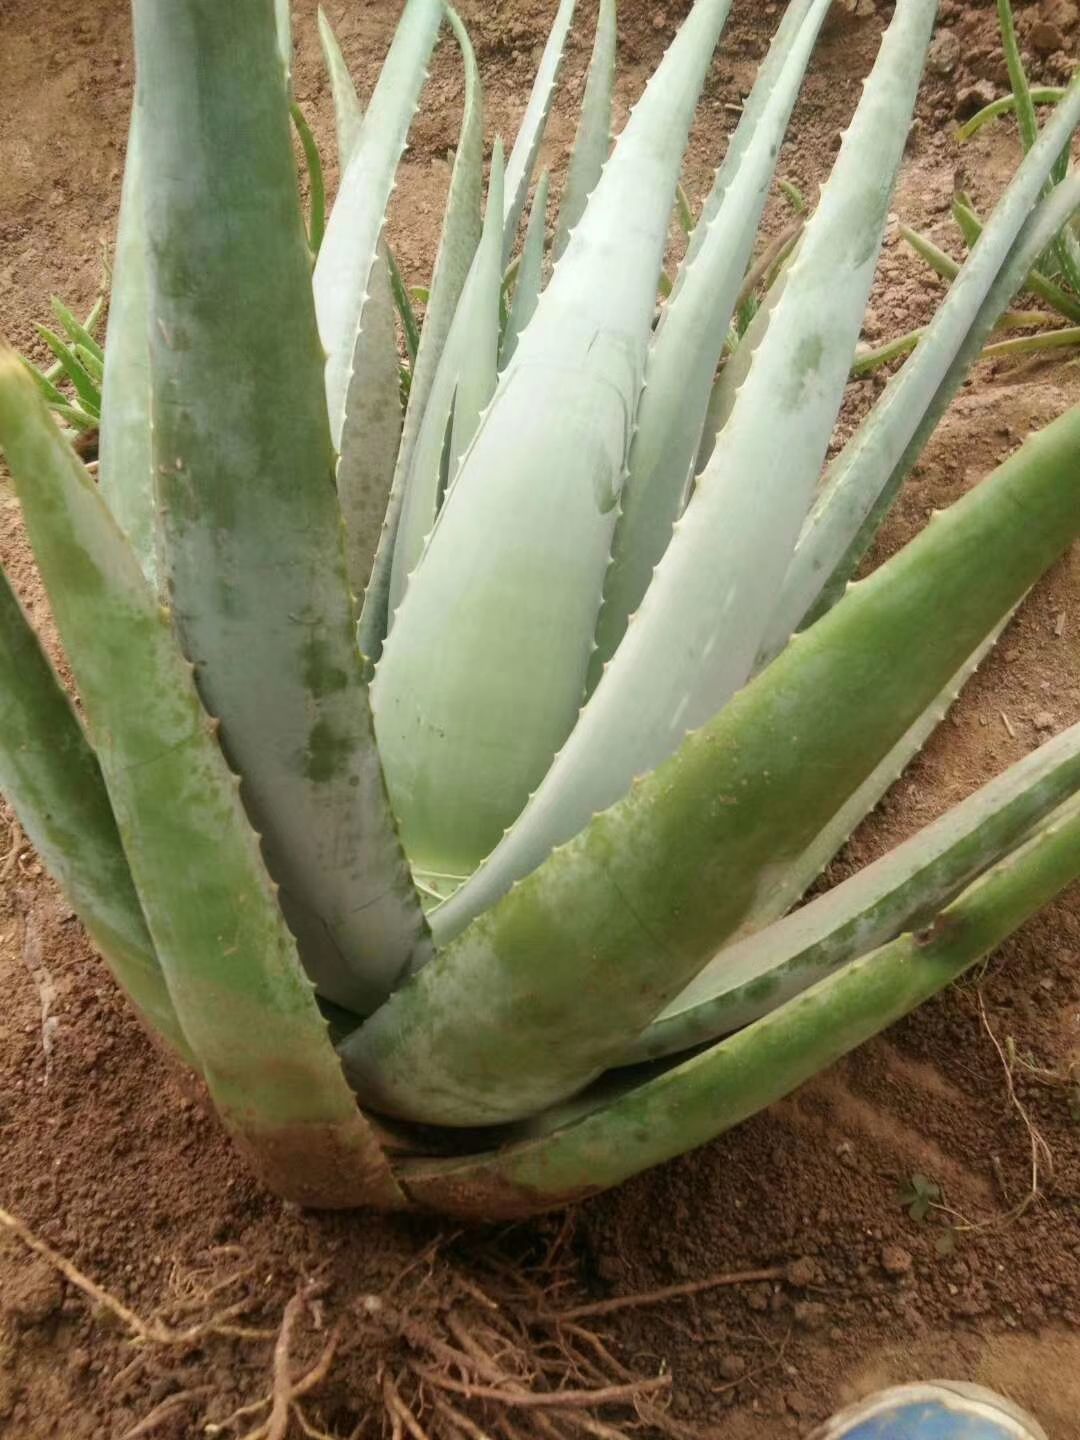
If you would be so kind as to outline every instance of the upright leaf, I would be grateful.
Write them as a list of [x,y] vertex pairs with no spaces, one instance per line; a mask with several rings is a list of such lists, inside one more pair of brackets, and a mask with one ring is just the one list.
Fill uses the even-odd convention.
[[543,281],[544,243],[546,230],[549,177],[546,170],[541,173],[534,196],[500,352],[500,364],[504,368],[512,356],[521,333],[532,318],[538,304]]
[[572,228],[578,223],[607,160],[611,144],[612,96],[616,65],[617,21],[616,0],[600,0],[595,36],[578,126],[561,202],[553,250],[556,260],[563,253]]
[[162,513],[165,565],[176,623],[207,708],[221,721],[224,750],[242,777],[243,794],[306,965],[323,994],[360,1013],[377,1005],[423,937],[423,924],[383,789],[348,589],[310,281],[310,262],[296,186],[286,92],[275,47],[272,0],[174,0],[168,5],[139,0],[136,10],[136,52],[145,107],[145,209],[150,249],[150,334],[153,377],[155,479]]
[[318,10],[318,26],[321,47],[330,83],[334,107],[339,169],[342,176],[358,141],[363,119],[363,110],[353,81],[336,36],[321,5]]

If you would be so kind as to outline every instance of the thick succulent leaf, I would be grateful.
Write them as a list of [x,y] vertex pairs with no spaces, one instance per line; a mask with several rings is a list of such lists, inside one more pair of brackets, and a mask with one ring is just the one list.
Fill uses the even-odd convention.
[[332,440],[336,449],[340,449],[347,408],[360,398],[351,389],[358,347],[366,345],[364,312],[397,165],[402,154],[443,12],[440,0],[408,0],[365,116],[359,138],[344,170],[314,272],[314,296],[320,336],[326,353],[326,390]]
[[318,10],[318,26],[321,47],[330,84],[334,108],[339,170],[343,175],[358,140],[363,120],[363,108],[336,35],[321,5]]
[[465,97],[460,135],[452,172],[440,240],[426,306],[416,362],[412,374],[402,434],[390,496],[369,582],[364,594],[359,627],[360,648],[373,662],[379,659],[391,616],[390,591],[397,537],[408,477],[415,464],[415,452],[428,411],[441,359],[482,232],[483,154],[483,111],[481,86],[475,55],[465,27],[454,10],[447,5],[447,15],[462,54],[465,76]]
[[549,175],[545,169],[540,176],[533,199],[526,234],[515,281],[512,300],[500,352],[500,364],[504,368],[514,353],[520,335],[533,316],[538,305],[543,282],[544,245],[546,226],[546,215],[549,190]]
[[1039,434],[847,596],[656,770],[520,883],[391,997],[341,1048],[348,1072],[374,1107],[413,1118],[457,1125],[517,1120],[575,1091],[609,1066],[734,933],[767,890],[892,749],[994,624],[1004,616],[1080,530],[1075,478],[1080,406]]
[[767,98],[757,97],[752,109],[753,133],[741,149],[739,164],[730,169],[721,201],[710,218],[692,232],[698,240],[694,259],[685,269],[682,285],[666,306],[650,352],[613,547],[596,634],[597,647],[590,664],[591,690],[619,645],[631,615],[637,611],[672,535],[697,453],[717,365],[722,354],[787,125],[820,27],[832,0],[815,0],[794,41],[784,37],[784,65],[764,67],[755,91],[768,84]]
[[155,585],[157,574],[157,524],[152,469],[146,240],[142,196],[142,153],[140,108],[138,97],[132,111],[121,198],[119,224],[114,257],[106,344],[107,362],[103,381],[98,474],[101,491],[122,530],[126,533],[147,579]]
[[[144,200],[148,235],[155,478],[162,514],[163,557],[177,626],[209,711],[221,721],[224,748],[243,779],[243,794],[308,969],[325,996],[362,1013],[380,1001],[423,936],[423,922],[387,804],[371,722],[348,585],[310,282],[310,264],[297,191],[286,94],[275,49],[270,0],[178,0],[166,6],[140,0],[135,25],[145,124]],[[197,82],[200,106],[189,103]]]
[[591,816],[624,796],[634,779],[674,753],[685,734],[716,713],[749,676],[760,636],[814,491],[847,380],[934,14],[934,0],[905,0],[899,4],[816,212],[787,271],[785,286],[726,424],[636,614],[565,744],[510,832],[445,908],[441,921],[455,930],[542,861],[552,848],[579,832]]
[[623,1063],[648,1060],[685,1050],[751,1023],[843,965],[894,939],[901,932],[921,929],[963,889],[1012,850],[1055,809],[1080,790],[1080,724],[1035,750],[913,837],[843,883],[765,929],[725,948],[627,1051]]
[[365,345],[358,347],[351,389],[355,397],[347,411],[336,478],[338,500],[345,531],[346,571],[352,595],[361,596],[368,584],[387,509],[402,430],[399,364],[396,334],[396,313],[386,249],[382,245],[369,279],[370,291],[364,314]]
[[[340,1070],[239,795],[169,621],[90,477],[63,439],[14,355],[0,358],[0,427],[36,557],[76,682],[134,882],[182,1032],[194,1053],[220,1114],[277,1193],[323,1204],[400,1203],[375,1134],[359,1113]],[[244,57],[252,65],[259,26],[244,26]],[[271,27],[261,29],[280,85]],[[175,0],[168,11],[191,10],[187,0]],[[174,45],[164,52],[174,65],[182,49]],[[137,28],[148,12],[136,8]]]
[[515,245],[519,224],[551,106],[558,74],[575,8],[575,0],[561,0],[543,51],[517,135],[506,165],[504,201],[504,228],[502,263],[504,270],[509,263]]
[[[4,574],[0,570],[0,787],[51,874],[58,882],[102,955],[152,1030],[156,1031],[189,1063],[196,1064],[179,1026],[135,891],[97,759],[74,710]],[[6,381],[0,385],[0,440],[17,460],[20,446],[16,431],[26,423],[15,410],[23,392]]]
[[[499,384],[439,517],[439,525],[394,622],[373,688],[379,738],[394,806],[411,859],[424,871],[465,874],[489,851],[544,773],[573,723],[581,698],[654,309],[656,287],[682,151],[711,51],[727,12],[729,0],[698,0],[639,102]],[[445,643],[451,615],[454,644]]]
[[607,160],[611,145],[612,97],[616,66],[617,25],[616,0],[600,0],[593,48],[587,75],[579,122],[561,200],[553,251],[556,260],[564,251],[570,232],[580,219]]
[[763,642],[760,663],[776,654],[815,603],[830,578],[834,599],[873,535],[869,530],[851,564],[835,573],[872,512],[879,524],[909,469],[1002,312],[1007,308],[1039,252],[1080,201],[1080,179],[1068,183],[1069,190],[1053,194],[1034,218],[1028,220],[1056,157],[1080,121],[1080,80],[1079,76],[1022,164],[910,359],[902,367],[829,470],[799,539]]
[[446,486],[444,476],[455,474],[456,464],[476,429],[482,408],[488,403],[495,385],[502,269],[501,262],[503,171],[502,143],[496,141],[492,159],[484,230],[457,307],[424,412],[405,485],[405,491],[396,536],[390,587],[390,627],[433,529]]
[[956,979],[1080,876],[1080,807],[1073,803],[1020,850],[981,877],[922,932],[904,935],[825,979],[734,1036],[626,1092],[553,1133],[477,1155],[441,1161],[407,1160],[397,1172],[411,1200],[447,1212],[507,1219],[581,1199],[710,1140],[784,1096]]
[[274,0],[275,30],[280,61],[284,69],[287,85],[291,86],[293,55],[291,0]]

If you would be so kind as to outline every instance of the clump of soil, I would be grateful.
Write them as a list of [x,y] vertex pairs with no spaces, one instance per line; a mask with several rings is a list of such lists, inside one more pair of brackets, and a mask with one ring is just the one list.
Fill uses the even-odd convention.
[[[995,1385],[1033,1409],[1057,1440],[1080,1438],[1080,1255],[1076,1064],[1080,1061],[1080,895],[1064,896],[969,978],[772,1109],[702,1150],[563,1215],[500,1230],[454,1231],[433,1218],[301,1214],[259,1190],[199,1098],[150,1044],[9,817],[0,862],[5,895],[0,916],[0,1205],[129,1311],[127,1319],[0,1225],[0,1430],[22,1437],[245,1435],[284,1417],[335,1437],[410,1432],[399,1405],[432,1433],[515,1435],[585,1433],[584,1423],[688,1435],[687,1425],[735,1439],[805,1433],[837,1404],[886,1382],[942,1373]],[[28,354],[51,291],[87,308],[100,280],[100,242],[114,231],[132,71],[125,0],[75,0],[61,12],[26,0],[7,0],[0,120],[0,326]],[[829,881],[862,866],[1080,714],[1080,557],[1071,554],[1040,584],[931,742],[829,869]],[[1006,88],[993,5],[945,1],[895,210],[958,254],[947,207],[959,182],[987,209],[1017,162],[1012,125],[994,125],[958,152],[954,120]],[[1080,393],[1075,367],[1061,361],[976,370],[911,478],[870,563],[883,559]],[[839,0],[822,39],[779,169],[811,195],[825,173],[872,57],[887,7],[872,0]],[[392,222],[400,262],[418,283],[430,268],[462,98],[460,67],[449,44],[441,49],[401,173]],[[699,203],[782,6],[738,0],[692,136],[685,184]],[[512,134],[553,9],[552,0],[520,0],[495,8],[464,5],[487,84],[488,134]],[[890,229],[864,333],[877,343],[925,320],[942,292]],[[618,123],[688,6],[624,0]],[[1078,31],[1073,0],[1020,6],[1019,31],[1036,80],[1057,83],[1072,67]],[[388,0],[363,6],[327,4],[366,99],[399,8]],[[311,4],[298,15],[297,92],[331,158],[331,102],[319,65]],[[573,40],[544,158],[562,177],[591,42],[584,24]],[[0,557],[47,635],[49,619],[9,489],[0,490]],[[512,1389],[610,1389],[607,1403],[546,1409],[485,1400],[493,1365]],[[883,382],[853,384],[838,437],[849,431]],[[770,234],[786,221],[779,201],[766,216]],[[693,1287],[749,1271],[764,1278]],[[633,1300],[596,1314],[597,1301]]]

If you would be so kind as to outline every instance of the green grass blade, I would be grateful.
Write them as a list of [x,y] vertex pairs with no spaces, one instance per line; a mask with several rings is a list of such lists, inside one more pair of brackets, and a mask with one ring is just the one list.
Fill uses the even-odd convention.
[[[579,710],[655,306],[655,292],[685,140],[711,52],[729,8],[727,0],[698,0],[644,91],[500,381],[438,519],[438,527],[408,588],[373,686],[380,748],[409,856],[422,871],[465,874],[490,850],[541,778]],[[451,615],[455,643],[444,643]]]
[[368,585],[365,589],[358,632],[360,648],[373,662],[379,659],[391,616],[390,591],[396,544],[408,477],[415,464],[415,453],[428,410],[442,355],[481,235],[483,182],[483,101],[478,66],[467,31],[455,11],[447,5],[447,17],[461,52],[465,76],[465,94],[462,121],[432,280],[427,297],[416,362],[412,372],[402,435],[389,500]]
[[1079,407],[1049,426],[845,597],[661,766],[517,885],[392,996],[341,1049],[348,1073],[375,1108],[426,1121],[458,1125],[516,1120],[574,1092],[607,1067],[741,926],[787,864],[795,860],[904,735],[978,644],[1080,532],[1076,487]]
[[[208,710],[221,721],[223,746],[243,780],[243,794],[308,971],[326,997],[362,1014],[379,1002],[424,936],[423,921],[388,807],[373,732],[348,583],[310,279],[310,259],[299,201],[285,86],[274,41],[271,0],[171,0],[167,7],[141,0],[136,13],[136,55],[144,85],[145,205],[148,233],[155,474],[170,595],[184,650],[197,660],[197,680]],[[189,103],[196,74],[200,104]],[[224,152],[216,137],[232,137]]]
[[1026,154],[1035,143],[1038,133],[1037,121],[1029,85],[1020,54],[1011,4],[1011,0],[997,0],[997,8],[1007,69],[1014,98],[1022,145]]
[[439,0],[408,0],[364,119],[357,143],[345,167],[314,272],[314,295],[320,335],[326,354],[326,388],[332,442],[340,452],[348,406],[358,399],[350,391],[358,347],[365,345],[363,315],[395,175],[443,13]]
[[543,51],[517,135],[506,164],[504,200],[504,229],[502,255],[502,269],[508,265],[515,246],[519,224],[551,106],[558,74],[575,8],[575,0],[559,0],[559,6]]
[[894,939],[899,933],[921,929],[966,886],[1017,846],[1031,830],[1080,789],[1080,726],[1075,726],[1021,760],[909,840],[830,891],[772,925],[724,949],[626,1052],[625,1063],[658,1058],[703,1043],[753,1022],[841,966]]
[[580,116],[560,206],[552,256],[557,260],[565,249],[571,230],[579,221],[607,160],[611,145],[612,97],[616,65],[617,26],[616,0],[600,0],[593,48],[587,75]]
[[533,200],[526,235],[514,284],[513,297],[501,343],[500,364],[504,369],[513,354],[521,334],[535,313],[543,283],[543,270],[547,204],[549,191],[549,176],[546,170],[541,174]]
[[599,1097],[590,1113],[552,1133],[478,1155],[441,1161],[408,1161],[399,1169],[402,1182],[412,1200],[444,1212],[510,1218],[579,1200],[716,1137],[787,1094],[948,985],[997,946],[1080,875],[1080,807],[1062,812],[1021,850],[989,871],[922,932],[907,935],[847,966],[736,1035],[606,1103]]
[[363,109],[338,41],[321,5],[318,10],[318,25],[321,48],[330,82],[334,106],[339,170],[343,175],[357,142],[363,120]]
[[[196,1064],[179,1027],[131,877],[97,759],[86,738],[83,727],[4,574],[0,570],[0,786],[50,873],[57,880],[97,947],[151,1029],[160,1034],[188,1063]],[[0,441],[10,446],[15,428],[25,423],[11,412],[21,399],[9,379],[0,391]],[[11,453],[18,461],[18,438]]]
[[[93,482],[57,430],[21,366],[10,356],[0,359],[0,428],[36,557],[76,682],[137,891],[177,1016],[221,1116],[277,1193],[305,1203],[350,1204],[401,1200],[375,1135],[360,1115],[339,1067],[239,795],[169,621]],[[256,27],[244,26],[245,59],[256,70]],[[145,56],[147,10],[136,10],[137,45]],[[276,82],[281,82],[270,26],[263,31]],[[283,93],[279,140],[291,164]],[[175,43],[163,52],[163,61],[175,66],[184,48]],[[178,0],[169,13],[190,7]]]
[[103,380],[98,475],[101,491],[121,529],[125,532],[147,579],[155,586],[158,579],[158,532],[151,442],[148,283],[147,278],[146,229],[143,208],[143,150],[141,109],[138,98],[132,109],[124,171],[107,332],[105,376]]
[[103,364],[104,354],[102,347],[86,327],[80,323],[74,315],[56,295],[51,300],[51,308],[65,330],[72,345],[77,349],[80,345],[88,352],[98,364]]
[[299,105],[295,101],[290,104],[290,115],[302,148],[309,181],[309,206],[308,239],[309,247],[313,255],[317,256],[324,236],[326,216],[326,198],[321,158],[314,135]]
[[769,94],[754,101],[754,133],[742,148],[740,162],[730,172],[720,205],[713,203],[707,232],[684,271],[682,284],[666,306],[650,351],[608,573],[590,668],[590,691],[594,689],[641,603],[672,534],[698,449],[713,382],[742,285],[784,134],[830,0],[815,0],[794,40],[786,46],[784,65],[764,68]]

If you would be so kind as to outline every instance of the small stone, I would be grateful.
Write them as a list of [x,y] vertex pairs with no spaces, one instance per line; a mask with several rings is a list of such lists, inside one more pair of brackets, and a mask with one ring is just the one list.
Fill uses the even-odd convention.
[[802,1328],[808,1330],[815,1330],[822,1327],[828,1317],[828,1309],[825,1304],[813,1301],[798,1301],[793,1308],[794,1321]]
[[91,1356],[88,1350],[82,1347],[76,1347],[68,1353],[67,1362],[70,1369],[77,1374],[84,1374],[89,1371],[91,1364]]
[[658,32],[666,30],[668,22],[666,12],[661,10],[654,13],[652,20],[653,29]]
[[757,1287],[746,1296],[746,1302],[749,1308],[757,1312],[763,1312],[767,1310],[769,1305],[769,1295],[766,1287]]
[[880,1255],[881,1264],[886,1273],[893,1276],[898,1276],[906,1274],[912,1269],[913,1259],[910,1253],[902,1247],[896,1245],[886,1244],[882,1249]]
[[817,1280],[819,1273],[819,1267],[811,1257],[803,1256],[789,1263],[785,1270],[785,1277],[788,1283],[797,1287],[804,1288],[812,1284]]
[[1053,729],[1055,725],[1055,717],[1050,711],[1043,711],[1036,714],[1033,718],[1033,724],[1035,729],[1039,731],[1048,731]]
[[794,1389],[785,1392],[784,1400],[789,1410],[797,1416],[802,1417],[807,1415],[813,1410],[813,1402],[802,1392]]
[[942,29],[936,35],[928,51],[928,65],[933,72],[941,76],[951,75],[955,70],[961,58],[961,44],[955,33],[948,29]]
[[1065,48],[1066,42],[1060,30],[1054,25],[1044,20],[1037,20],[1030,29],[1030,42],[1036,53],[1045,56],[1053,54]]
[[741,1356],[732,1352],[724,1355],[720,1358],[718,1365],[718,1371],[721,1378],[726,1381],[733,1382],[741,1379],[746,1372],[747,1366],[745,1359]]
[[34,1258],[22,1267],[5,1290],[2,1303],[4,1309],[18,1325],[29,1327],[43,1324],[61,1307],[64,1295],[63,1281],[55,1269],[45,1261]]
[[963,88],[957,92],[955,111],[957,118],[964,119],[969,118],[996,98],[996,91],[993,84],[986,80],[979,80],[971,85]]
[[1041,9],[1043,19],[1063,32],[1071,30],[1075,27],[1080,16],[1080,11],[1074,0],[1042,0]]

